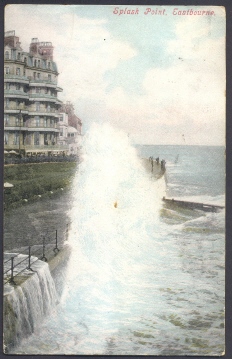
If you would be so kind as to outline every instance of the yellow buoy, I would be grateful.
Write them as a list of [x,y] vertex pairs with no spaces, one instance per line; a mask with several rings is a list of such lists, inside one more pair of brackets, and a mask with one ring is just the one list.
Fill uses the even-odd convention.
[[117,208],[117,200],[114,204],[114,207]]

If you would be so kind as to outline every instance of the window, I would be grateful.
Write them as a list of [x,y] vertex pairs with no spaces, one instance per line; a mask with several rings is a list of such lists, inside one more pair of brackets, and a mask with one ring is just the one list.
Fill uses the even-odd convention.
[[5,67],[5,74],[10,74],[10,68],[9,67]]
[[9,98],[6,98],[5,102],[5,106],[7,110],[8,109],[10,105],[10,101]]
[[33,78],[36,79],[36,72],[33,72]]
[[47,108],[47,112],[50,112],[51,111],[51,107],[48,103]]
[[38,73],[37,74],[37,79],[40,79],[42,77],[40,75],[42,74]]
[[28,58],[24,57],[24,63],[27,64],[27,59]]
[[41,88],[40,87],[36,87],[36,93],[41,93]]
[[51,75],[49,73],[48,77],[48,81],[51,81]]
[[46,133],[44,135],[44,145],[48,145],[48,137]]
[[18,75],[19,77],[20,73],[20,68],[16,68],[16,75]]
[[40,140],[39,142],[40,133],[38,132],[34,132],[34,145],[39,145],[40,143],[39,144]]
[[49,93],[48,92],[48,88],[46,86],[45,90],[45,94]]
[[40,118],[41,117],[37,116],[36,115],[35,120],[36,127],[39,127],[40,125]]
[[27,134],[24,141],[25,145],[31,145],[32,141],[31,142],[32,138],[32,135],[31,134]]
[[14,135],[14,142],[13,140],[14,143],[12,144],[17,145],[19,144],[19,132],[15,132]]
[[47,127],[48,123],[48,120],[46,119],[44,119],[44,127]]
[[19,126],[19,118],[17,116],[15,119],[15,126]]
[[38,60],[38,67],[40,67],[40,60]]
[[10,57],[9,56],[9,51],[6,51],[5,54],[5,58],[7,61]]
[[40,102],[36,102],[35,101],[36,111],[40,111]]
[[48,62],[48,69],[51,69],[51,64],[52,63]]
[[6,146],[9,142],[9,136],[8,132],[4,132],[4,143]]
[[9,115],[7,114],[4,115],[4,120],[5,126],[9,124]]
[[34,60],[34,67],[38,66],[37,65],[37,60]]
[[5,89],[8,90],[10,89],[10,83],[5,83]]
[[20,84],[16,84],[16,90],[20,90]]
[[21,53],[18,53],[17,56],[17,60],[21,60]]
[[53,134],[51,136],[52,145],[55,145],[55,138]]

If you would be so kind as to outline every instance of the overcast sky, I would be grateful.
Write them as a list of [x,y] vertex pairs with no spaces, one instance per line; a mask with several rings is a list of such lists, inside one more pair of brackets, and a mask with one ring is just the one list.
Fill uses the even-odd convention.
[[[224,145],[225,133],[225,13],[223,7],[178,7],[174,16],[173,11],[177,6],[151,7],[151,10],[161,9],[164,15],[144,14],[148,6],[120,6],[115,12],[115,6],[101,5],[28,5],[7,5],[5,13],[5,31],[14,30],[19,37],[24,51],[28,51],[31,38],[37,37],[41,41],[52,41],[54,48],[54,59],[57,64],[59,73],[59,86],[63,88],[63,93],[59,94],[61,100],[70,101],[74,104],[77,115],[82,119],[84,133],[93,122],[108,122],[126,132],[134,143],[147,144],[177,144]],[[178,15],[179,10],[213,10],[213,16],[197,15]],[[138,14],[113,14],[126,9],[137,10]]]

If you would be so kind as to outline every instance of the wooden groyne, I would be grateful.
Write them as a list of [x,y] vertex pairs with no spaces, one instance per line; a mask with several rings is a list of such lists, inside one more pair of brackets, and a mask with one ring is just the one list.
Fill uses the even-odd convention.
[[148,158],[150,159],[144,158],[141,159],[142,164],[146,171],[150,174],[152,178],[157,179],[161,178],[164,174],[166,170],[165,163],[167,163],[163,160],[159,161],[159,158],[155,159],[153,159],[153,157]]
[[178,206],[184,208],[192,209],[196,209],[201,210],[207,212],[217,212],[225,208],[226,207],[212,204],[208,204],[196,202],[184,201],[172,199],[167,198],[163,197],[163,201],[167,204],[171,206]]

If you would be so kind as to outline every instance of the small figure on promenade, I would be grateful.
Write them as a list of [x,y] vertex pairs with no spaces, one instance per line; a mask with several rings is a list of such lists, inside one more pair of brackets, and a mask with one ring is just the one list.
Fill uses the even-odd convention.
[[159,163],[159,157],[157,157],[156,160],[157,166]]

